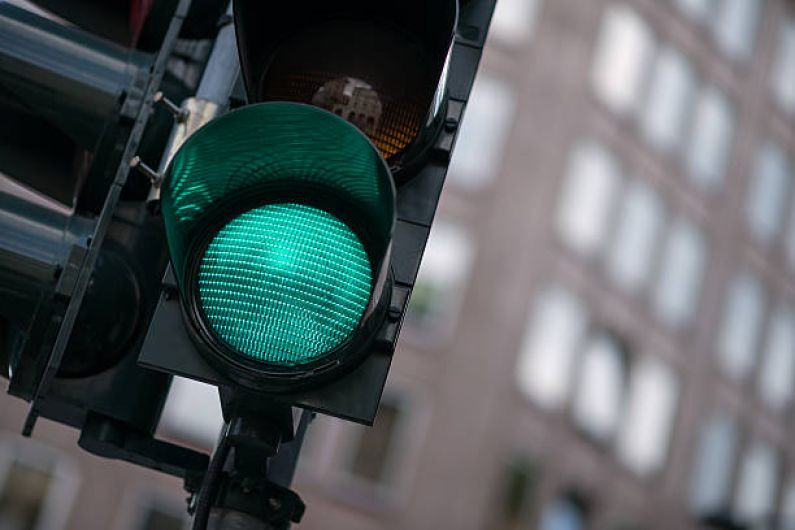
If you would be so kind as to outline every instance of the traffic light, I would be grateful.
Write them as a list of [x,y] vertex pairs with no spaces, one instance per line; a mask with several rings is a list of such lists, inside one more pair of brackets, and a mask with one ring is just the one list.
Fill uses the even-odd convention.
[[171,256],[171,268],[164,281],[164,290],[139,359],[144,366],[203,381],[265,401],[300,407],[368,424],[374,420],[404,314],[443,185],[456,133],[479,60],[494,2],[469,2],[459,14],[456,0],[409,0],[401,3],[303,0],[279,4],[234,0],[234,14],[246,105],[216,120],[190,137],[172,159],[162,185],[161,208]]
[[207,467],[208,456],[157,440],[153,437],[172,377],[140,367],[135,361],[160,293],[160,282],[169,257],[160,223],[149,215],[127,163],[132,151],[147,159],[159,157],[171,125],[167,112],[152,113],[153,95],[158,89],[179,97],[187,88],[165,73],[166,62],[175,45],[180,15],[157,56],[121,47],[84,31],[2,2],[0,6],[0,118],[5,126],[0,134],[0,361],[10,394],[32,402],[23,433],[30,435],[39,416],[81,429],[81,446],[94,452],[124,459],[181,476],[198,475]]
[[[495,0],[470,0],[459,7],[457,0],[410,0],[395,2],[297,0],[276,5],[249,0],[233,1],[242,78],[234,95],[224,92],[238,72],[224,51],[231,28],[221,29],[196,94],[183,107],[165,103],[178,119],[169,141],[150,129],[155,93],[167,88],[165,69],[192,2],[179,0],[155,55],[120,49],[72,27],[35,20],[0,2],[0,108],[66,138],[80,169],[64,191],[55,173],[34,183],[28,180],[35,157],[25,156],[18,181],[61,196],[57,207],[22,194],[0,204],[0,359],[12,373],[9,392],[32,402],[26,434],[39,414],[81,429],[80,446],[97,454],[130,461],[194,480],[204,477],[198,512],[206,515],[231,447],[236,475],[226,482],[230,505],[248,502],[243,478],[264,479],[263,488],[284,495],[285,518],[300,513],[300,500],[264,474],[261,463],[275,455],[280,443],[306,427],[307,414],[296,428],[295,408],[313,410],[367,424],[373,422],[485,39]],[[227,425],[215,458],[152,438],[173,373],[218,385]],[[0,146],[0,171],[8,171],[15,153]],[[162,173],[140,163],[163,152]],[[293,446],[291,463],[278,465],[289,478],[298,452]],[[133,164],[147,177],[127,177]],[[148,155],[141,150],[148,143],[161,147]]]
[[173,159],[162,189],[162,215],[188,332],[207,360],[235,382],[258,391],[294,390],[334,376],[361,358],[386,314],[391,282],[388,276],[390,242],[394,223],[394,190],[389,172],[373,145],[350,124],[325,111],[299,104],[271,103],[243,107],[213,121],[189,138]]

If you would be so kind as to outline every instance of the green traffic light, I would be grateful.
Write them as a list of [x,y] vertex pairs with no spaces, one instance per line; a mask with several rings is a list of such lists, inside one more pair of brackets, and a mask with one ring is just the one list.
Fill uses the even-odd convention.
[[395,192],[389,169],[376,148],[357,128],[331,113],[305,104],[267,103],[245,106],[211,122],[192,135],[173,157],[162,186],[162,213],[172,264],[190,333],[210,362],[245,384],[294,388],[296,375],[311,381],[361,358],[387,310],[389,293],[389,255],[395,216]]
[[248,211],[226,224],[208,245],[200,266],[198,280],[200,301],[208,322],[219,337],[240,354],[259,361],[287,366],[299,365],[317,360],[344,343],[357,327],[370,298],[372,279],[369,260],[361,242],[348,226],[332,215],[316,208],[298,204],[272,204]]

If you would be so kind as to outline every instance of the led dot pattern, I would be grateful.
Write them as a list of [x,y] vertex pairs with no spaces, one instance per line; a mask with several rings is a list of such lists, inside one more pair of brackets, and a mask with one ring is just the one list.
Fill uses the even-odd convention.
[[284,366],[302,365],[320,359],[345,342],[359,325],[370,298],[373,282],[370,262],[361,241],[349,227],[330,213],[307,205],[290,203],[266,205],[246,212],[223,226],[209,244],[199,266],[198,289],[201,308],[213,332],[236,352],[249,359]]

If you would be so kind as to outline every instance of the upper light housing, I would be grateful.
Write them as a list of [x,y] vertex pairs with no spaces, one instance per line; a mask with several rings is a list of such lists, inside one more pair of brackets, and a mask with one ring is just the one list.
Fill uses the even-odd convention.
[[435,137],[443,120],[443,107],[447,68],[457,15],[457,0],[406,0],[399,3],[358,0],[337,1],[301,0],[290,2],[268,3],[257,0],[234,0],[235,17],[242,68],[250,101],[289,101],[306,103],[326,109],[355,125],[370,138],[395,172],[409,167],[425,153]]

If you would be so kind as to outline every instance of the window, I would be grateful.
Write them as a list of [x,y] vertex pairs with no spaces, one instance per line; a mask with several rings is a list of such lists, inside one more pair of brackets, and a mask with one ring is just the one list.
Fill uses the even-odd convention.
[[7,440],[0,440],[0,528],[11,530],[36,530],[41,529],[54,530],[66,528],[69,517],[69,513],[79,481],[76,470],[66,458],[27,439],[23,442]]
[[541,530],[585,530],[586,526],[586,514],[582,503],[574,495],[564,495],[554,500],[548,505],[544,509],[542,513],[539,528]]
[[533,30],[540,7],[541,0],[501,0],[496,4],[489,31],[489,37],[509,46],[516,46],[522,44],[528,37]]
[[633,181],[626,189],[618,214],[618,223],[615,235],[607,257],[607,271],[610,278],[618,285],[629,291],[635,291],[647,281],[652,265],[658,236],[663,220],[663,205],[655,191],[642,181]]
[[583,350],[579,362],[580,370],[573,405],[574,419],[578,426],[589,435],[600,441],[606,441],[611,437],[616,428],[622,411],[626,376],[626,354],[615,338],[605,333],[597,333],[590,337]]
[[623,4],[611,4],[605,12],[596,46],[596,51],[591,70],[591,83],[597,98],[613,111],[619,114],[628,114],[637,109],[644,89],[644,84],[654,45],[652,33],[646,24],[634,10]]
[[762,242],[766,242],[779,232],[789,187],[789,169],[785,154],[779,146],[771,143],[766,143],[757,151],[750,180],[750,187],[746,205],[750,231],[755,238]]
[[540,470],[538,464],[532,460],[524,457],[514,457],[505,467],[501,475],[498,500],[496,504],[497,514],[487,527],[495,529],[514,528],[520,525],[526,520],[528,511],[532,506],[533,497],[540,478]]
[[[620,458],[628,468],[641,475],[651,473],[663,467],[666,459],[677,407],[679,388],[677,377],[673,371],[660,361],[648,355],[638,361],[633,367],[628,395],[626,411],[619,435],[617,449]],[[656,412],[649,415],[650,409]]]
[[767,340],[763,355],[763,359],[759,374],[759,389],[761,397],[771,408],[779,409],[791,400],[793,391],[793,379],[795,375],[795,316],[790,308],[783,307],[778,308],[771,318],[768,328]]
[[0,497],[0,527],[12,529],[33,529],[39,526],[38,522],[42,513],[52,478],[49,472],[14,460],[6,471],[5,479]]
[[506,84],[496,79],[480,74],[476,80],[464,115],[450,167],[450,178],[452,183],[459,188],[473,191],[481,189],[492,181],[501,165],[504,147],[514,118],[515,104],[515,96]]
[[398,408],[392,404],[384,403],[379,408],[373,428],[364,430],[354,451],[351,467],[351,473],[355,476],[370,482],[382,482],[386,481],[389,461],[389,455],[394,443],[394,437],[398,424],[400,412]]
[[142,530],[183,530],[186,528],[185,517],[181,517],[174,513],[161,510],[155,507],[153,507],[146,512],[145,519],[139,529]]
[[[127,491],[118,513],[118,522],[112,527],[121,530],[187,530],[189,526],[189,519],[184,498],[176,491],[152,484],[151,482],[140,482]],[[211,527],[227,527],[219,520]]]
[[750,57],[752,53],[758,19],[762,0],[719,0],[717,13],[713,23],[713,29],[716,42],[723,52],[730,56],[745,59]]
[[406,424],[408,417],[407,404],[401,399],[387,395],[381,400],[373,427],[368,428],[360,426],[349,426],[350,436],[342,448],[345,453],[342,466],[347,476],[355,479],[355,483],[364,484],[363,492],[367,494],[382,494],[399,486],[401,468],[406,464],[400,459],[407,453]]
[[697,229],[686,220],[679,218],[672,225],[663,249],[660,273],[653,295],[653,305],[658,316],[666,323],[673,326],[678,326],[690,319],[694,313],[699,296],[700,286],[706,262],[706,253],[704,241]]
[[781,108],[791,115],[795,115],[795,20],[791,19],[783,25],[779,33],[779,39],[778,48],[773,69],[772,82],[773,92]]
[[739,480],[735,498],[735,511],[740,520],[748,523],[757,524],[768,522],[773,514],[773,506],[776,492],[778,461],[777,455],[767,443],[757,440],[746,452],[739,470]]
[[692,181],[705,190],[713,187],[722,181],[731,142],[733,125],[733,113],[725,97],[715,87],[707,86],[701,90],[695,104],[692,127],[686,150],[686,163],[689,175]]
[[697,450],[694,454],[695,459],[691,467],[692,471],[689,495],[690,506],[697,513],[701,514],[712,513],[726,508],[727,498],[737,446],[738,436],[737,428],[733,419],[723,414],[719,414],[712,417],[702,430]]
[[583,141],[576,145],[570,154],[560,195],[556,221],[560,237],[573,250],[583,255],[592,255],[605,243],[611,213],[620,181],[619,168],[613,156],[600,145],[593,141]]
[[665,151],[678,148],[687,115],[690,110],[690,101],[693,95],[695,82],[691,66],[686,58],[679,52],[669,46],[665,46],[660,51],[656,59],[649,86],[648,94],[641,118],[641,127],[647,140],[657,148]]
[[577,347],[586,324],[587,314],[579,298],[564,288],[556,286],[547,288],[537,298],[533,312],[529,320],[519,355],[516,373],[518,386],[522,392],[544,408],[559,408],[565,401],[568,395],[571,381],[571,374]]
[[406,323],[415,332],[426,338],[437,337],[445,337],[452,332],[460,308],[475,254],[473,242],[469,236],[460,226],[447,222],[437,221],[432,228],[416,282],[411,297],[406,316]]
[[223,422],[218,389],[214,386],[176,376],[173,381],[161,419],[160,427],[166,435],[174,436],[208,449],[214,446],[218,438]]
[[754,276],[748,273],[736,275],[727,294],[727,298],[723,311],[722,321],[717,341],[717,351],[723,367],[730,376],[738,380],[746,376],[752,368],[755,360],[765,303],[765,295],[762,287]]

